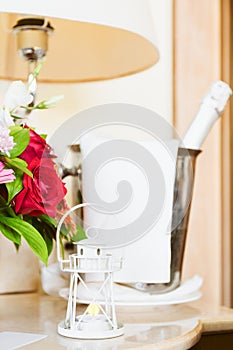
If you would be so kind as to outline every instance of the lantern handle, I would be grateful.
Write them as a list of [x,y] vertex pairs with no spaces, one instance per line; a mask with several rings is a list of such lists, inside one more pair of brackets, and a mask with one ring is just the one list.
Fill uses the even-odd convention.
[[82,203],[76,205],[71,208],[63,215],[58,224],[56,232],[56,236],[57,254],[57,259],[61,267],[63,263],[68,263],[69,261],[70,260],[65,260],[63,259],[61,254],[60,239],[60,235],[61,227],[64,221],[68,215],[69,215],[75,210],[85,207],[89,205],[91,205],[91,203]]

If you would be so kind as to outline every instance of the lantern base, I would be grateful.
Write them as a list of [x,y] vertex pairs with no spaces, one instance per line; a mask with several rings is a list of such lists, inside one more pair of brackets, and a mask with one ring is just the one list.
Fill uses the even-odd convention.
[[124,334],[124,328],[123,324],[119,323],[118,324],[118,328],[116,329],[100,331],[94,331],[92,332],[83,330],[79,330],[75,327],[74,329],[68,329],[65,327],[65,323],[66,322],[62,321],[58,324],[57,330],[60,335],[67,337],[81,339],[103,339],[112,338],[120,336]]

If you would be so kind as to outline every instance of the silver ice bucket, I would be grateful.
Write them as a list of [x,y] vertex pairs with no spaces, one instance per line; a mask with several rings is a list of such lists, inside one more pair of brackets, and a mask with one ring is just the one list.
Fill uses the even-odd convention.
[[[138,290],[153,293],[165,293],[173,290],[180,285],[182,270],[185,245],[187,236],[188,226],[193,190],[196,158],[201,151],[197,150],[192,150],[179,147],[176,165],[176,174],[174,186],[173,206],[171,240],[171,254],[170,277],[170,282],[166,283],[142,283],[142,282],[127,284],[130,286]],[[79,145],[73,145],[69,147],[73,155],[73,159],[76,163],[76,166],[70,169],[65,168],[61,166],[61,175],[63,178],[69,175],[74,176],[72,191],[76,195],[73,199],[72,206],[76,204],[81,203],[82,199],[81,194],[81,158]]]
[[195,166],[197,156],[202,151],[198,150],[194,150],[179,148],[176,165],[176,174],[174,188],[172,221],[171,244],[171,254],[170,277],[170,282],[166,283],[138,283],[130,284],[130,286],[138,290],[156,294],[165,293],[173,290],[180,285],[185,247],[186,238],[187,238],[188,225],[190,213],[194,182]]

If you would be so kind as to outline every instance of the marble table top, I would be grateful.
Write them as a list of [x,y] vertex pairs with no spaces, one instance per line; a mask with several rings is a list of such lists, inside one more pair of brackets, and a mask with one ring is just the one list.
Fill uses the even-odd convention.
[[222,331],[226,331],[233,330],[233,310],[228,308],[204,304],[201,300],[190,303],[176,305],[160,306],[117,306],[117,317],[120,322],[124,323],[125,331],[124,335],[116,338],[101,340],[81,340],[66,338],[57,334],[57,324],[65,318],[67,301],[57,297],[34,293],[26,293],[22,294],[0,295],[0,332],[17,332],[41,334],[47,335],[47,337],[39,341],[20,347],[20,349],[25,350],[96,350],[142,349],[145,350],[153,349],[185,350],[196,344],[199,340],[203,332]]

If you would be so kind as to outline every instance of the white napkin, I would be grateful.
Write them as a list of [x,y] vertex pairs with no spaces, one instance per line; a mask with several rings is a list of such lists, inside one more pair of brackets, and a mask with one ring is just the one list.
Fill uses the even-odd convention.
[[[133,160],[128,159],[119,153],[119,158],[108,159],[105,163],[103,159],[103,148],[98,152],[98,146],[106,144],[106,150],[109,146],[108,141],[120,139],[112,134],[111,138],[105,130],[104,136],[95,130],[87,133],[81,138],[80,142],[84,165],[82,170],[83,196],[86,202],[96,203],[96,199],[92,185],[93,180],[95,184],[95,189],[107,207],[118,200],[117,193],[117,185],[123,180],[131,185],[133,195],[130,202],[126,205],[124,209],[112,215],[95,211],[88,207],[84,207],[84,215],[89,227],[106,228],[112,235],[112,229],[127,228],[127,232],[123,230],[125,236],[129,237],[128,245],[118,244],[124,248],[115,248],[109,251],[114,255],[123,257],[123,268],[118,272],[114,274],[114,280],[121,283],[134,282],[161,283],[170,281],[170,265],[171,257],[170,234],[173,200],[173,189],[175,177],[177,150],[178,152],[178,140],[168,140],[144,139],[143,137],[131,140],[140,146],[145,153],[149,153],[158,167],[150,173],[146,173],[146,169],[140,165],[142,160],[142,154],[137,154],[137,151],[133,152]],[[156,220],[144,235],[136,241],[132,240],[137,229],[142,235],[148,221]],[[149,207],[150,213],[144,223],[140,221],[136,229],[133,225]],[[110,236],[109,241],[113,240],[121,242],[121,232],[119,229],[117,234]],[[151,185],[157,186],[154,195],[147,208],[151,192]],[[85,163],[85,159],[92,153],[95,155],[93,161]],[[161,187],[161,177],[164,182]],[[159,191],[164,185],[164,190]],[[146,163],[150,172],[150,166]],[[122,134],[118,130],[118,135]],[[160,211],[158,216],[158,207]]]
[[47,337],[47,335],[35,334],[29,333],[13,332],[9,332],[5,331],[7,332],[0,332],[0,346],[2,350],[12,350],[17,349],[24,346],[43,339]]

